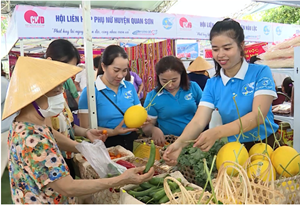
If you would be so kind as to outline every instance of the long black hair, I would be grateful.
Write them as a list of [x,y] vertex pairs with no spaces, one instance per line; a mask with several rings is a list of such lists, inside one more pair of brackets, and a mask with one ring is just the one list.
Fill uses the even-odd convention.
[[176,71],[177,72],[181,75],[180,86],[183,90],[188,90],[190,85],[190,82],[184,65],[180,59],[174,56],[167,56],[162,58],[161,58],[157,64],[156,62],[155,68],[156,74],[156,78],[157,86],[155,90],[158,92],[162,87],[162,86],[159,80],[159,75],[167,71],[168,70]]
[[[229,37],[233,39],[237,44],[241,51],[241,57],[245,57],[244,50],[241,46],[242,42],[244,42],[244,33],[243,29],[239,23],[229,18],[226,18],[226,19],[216,22],[212,28],[210,32],[210,42],[216,36],[223,34],[225,34]],[[213,60],[214,60],[216,72],[215,76],[220,76],[220,73],[221,67],[214,58]]]
[[99,63],[98,72],[97,71],[97,76],[99,75],[103,75],[104,73],[103,69],[101,65],[102,62],[105,66],[108,66],[112,64],[115,59],[115,58],[120,57],[125,58],[123,59],[128,59],[128,55],[127,54],[123,48],[117,45],[111,45],[107,47],[106,48],[101,56],[101,63]]
[[286,94],[291,98],[292,93],[293,83],[294,81],[290,78],[292,77],[287,77],[283,80],[282,87],[283,87]]
[[76,58],[78,65],[80,62],[80,56],[78,51],[74,45],[69,41],[64,39],[58,39],[53,41],[49,44],[49,45],[46,51],[46,58],[50,57],[53,60],[62,62],[67,63],[71,61],[72,59]]

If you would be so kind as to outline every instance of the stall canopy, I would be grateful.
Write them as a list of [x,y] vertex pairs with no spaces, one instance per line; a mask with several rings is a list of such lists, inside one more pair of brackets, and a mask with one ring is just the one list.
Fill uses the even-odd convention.
[[[92,38],[104,41],[108,39],[135,39],[145,39],[144,42],[148,39],[184,39],[205,40],[209,39],[209,34],[211,29],[215,22],[221,20],[221,18],[162,13],[136,11],[130,10],[121,10],[91,9]],[[25,39],[23,42],[25,46],[27,39],[53,39],[57,38],[76,39],[83,39],[83,26],[82,9],[76,8],[41,7],[21,5],[17,5],[15,9],[10,23],[7,32],[1,40],[1,58],[7,55],[19,39]],[[272,42],[281,41],[290,37],[294,34],[300,33],[300,25],[277,24],[273,23],[238,20],[243,28],[245,35],[245,41],[252,42]]]

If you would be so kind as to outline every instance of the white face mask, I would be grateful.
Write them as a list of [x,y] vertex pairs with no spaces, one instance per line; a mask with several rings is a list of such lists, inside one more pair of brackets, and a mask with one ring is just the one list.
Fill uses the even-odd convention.
[[65,99],[63,95],[63,93],[60,94],[55,96],[49,97],[46,96],[48,100],[48,108],[46,110],[39,108],[40,113],[42,114],[44,118],[48,117],[52,117],[57,115],[62,112],[62,111],[64,108]]

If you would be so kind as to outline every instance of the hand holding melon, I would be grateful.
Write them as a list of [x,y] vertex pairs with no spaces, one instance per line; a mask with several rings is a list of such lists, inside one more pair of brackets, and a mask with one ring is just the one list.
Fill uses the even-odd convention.
[[135,131],[138,129],[134,128],[129,128],[123,127],[124,121],[123,119],[118,126],[114,128],[116,129],[113,130],[113,136],[123,134],[125,134],[129,132]]

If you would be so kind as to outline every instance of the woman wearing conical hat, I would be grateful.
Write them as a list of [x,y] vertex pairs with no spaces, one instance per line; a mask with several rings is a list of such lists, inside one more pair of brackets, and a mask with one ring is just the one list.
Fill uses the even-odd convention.
[[203,92],[206,82],[209,78],[209,76],[207,70],[208,70],[214,67],[204,59],[203,58],[199,56],[193,62],[192,60],[187,70],[191,72],[188,75],[189,79],[192,81],[197,82],[197,83],[201,88]]
[[74,203],[74,197],[91,194],[107,188],[119,186],[129,183],[139,183],[149,180],[152,176],[155,170],[151,169],[146,175],[139,175],[138,172],[143,171],[144,167],[128,170],[121,175],[117,177],[106,179],[84,180],[74,180],[70,175],[68,168],[54,137],[51,129],[46,124],[45,116],[56,116],[64,109],[63,84],[67,79],[81,71],[81,68],[64,63],[43,59],[38,59],[27,57],[19,57],[13,74],[10,83],[6,101],[3,112],[3,119],[4,119],[19,111],[21,112],[15,119],[10,129],[8,138],[9,154],[9,172],[11,183],[11,190],[13,203],[24,204],[28,204],[35,203],[39,204]]

